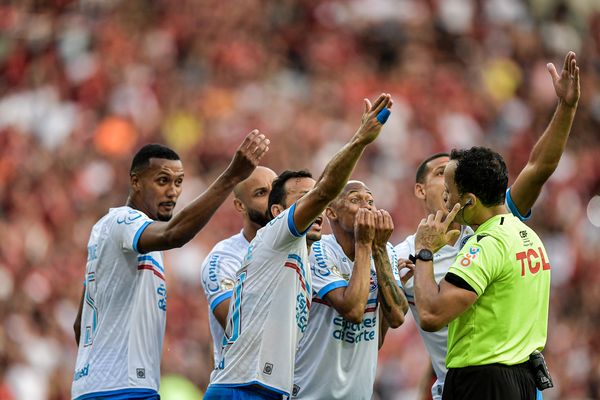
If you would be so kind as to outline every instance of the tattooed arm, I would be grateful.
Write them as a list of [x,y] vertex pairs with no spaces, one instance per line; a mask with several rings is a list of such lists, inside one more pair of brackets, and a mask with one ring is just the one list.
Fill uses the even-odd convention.
[[[392,328],[398,328],[404,321],[404,316],[408,309],[408,302],[394,276],[386,247],[387,243],[393,229],[393,224],[392,219],[388,212],[384,210],[378,210],[376,213],[376,232],[372,250],[377,277],[378,287],[378,298],[381,308],[381,312],[388,326]],[[381,343],[383,342],[383,338],[381,338]]]

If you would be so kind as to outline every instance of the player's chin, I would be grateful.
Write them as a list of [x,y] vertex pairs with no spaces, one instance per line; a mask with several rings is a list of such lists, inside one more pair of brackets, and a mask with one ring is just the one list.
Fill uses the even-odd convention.
[[166,222],[170,220],[174,214],[171,212],[167,213],[159,213],[157,214],[157,218],[159,221]]
[[307,233],[306,237],[308,241],[312,241],[313,242],[321,240],[321,237],[322,235],[320,231],[313,231],[312,229]]

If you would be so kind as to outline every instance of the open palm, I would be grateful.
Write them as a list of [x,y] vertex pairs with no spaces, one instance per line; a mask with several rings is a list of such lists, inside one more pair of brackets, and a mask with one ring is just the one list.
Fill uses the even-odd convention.
[[562,71],[559,75],[555,67],[552,63],[546,64],[552,78],[557,97],[563,102],[570,106],[576,106],[580,96],[579,71],[579,67],[577,65],[575,53],[571,51],[566,56]]

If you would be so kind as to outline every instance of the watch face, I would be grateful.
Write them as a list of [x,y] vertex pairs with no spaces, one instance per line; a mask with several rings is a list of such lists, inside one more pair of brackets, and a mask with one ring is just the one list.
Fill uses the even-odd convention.
[[433,260],[433,254],[430,250],[426,249],[421,249],[417,255],[417,258],[423,261],[429,261]]

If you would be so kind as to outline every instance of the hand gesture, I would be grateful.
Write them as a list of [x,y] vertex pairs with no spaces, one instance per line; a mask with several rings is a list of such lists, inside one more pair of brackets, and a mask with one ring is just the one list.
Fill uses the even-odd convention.
[[355,219],[354,229],[355,241],[357,243],[370,245],[373,241],[375,234],[375,218],[374,213],[365,208],[360,208],[357,212]]
[[580,95],[579,72],[579,68],[576,62],[576,56],[574,52],[570,51],[566,56],[561,74],[559,75],[555,67],[552,63],[547,63],[547,68],[552,78],[554,87],[559,101],[563,102],[567,105],[573,107],[577,105]]
[[382,209],[381,209],[374,212],[375,218],[375,234],[373,242],[374,246],[385,249],[388,241],[393,231],[394,227],[392,218],[388,212]]
[[256,129],[248,134],[237,150],[227,170],[231,177],[241,181],[247,178],[254,170],[258,165],[262,157],[268,152],[270,140],[268,139]]
[[426,218],[422,219],[417,230],[415,240],[415,249],[418,251],[424,248],[436,252],[446,245],[457,239],[461,232],[457,230],[448,231],[448,227],[453,221],[460,208],[460,204],[457,202],[446,218],[442,221],[444,213],[439,210],[435,215],[431,214]]
[[[411,279],[414,275],[415,266],[413,262],[409,260],[400,258],[398,260],[398,273],[399,273],[401,277],[400,278],[402,285],[405,286],[409,279]],[[402,270],[404,269],[408,269],[408,271],[402,275]]]
[[393,102],[390,94],[381,94],[372,106],[368,99],[364,99],[365,109],[361,121],[361,125],[355,135],[359,140],[367,144],[373,142],[379,134],[383,125],[388,118]]

